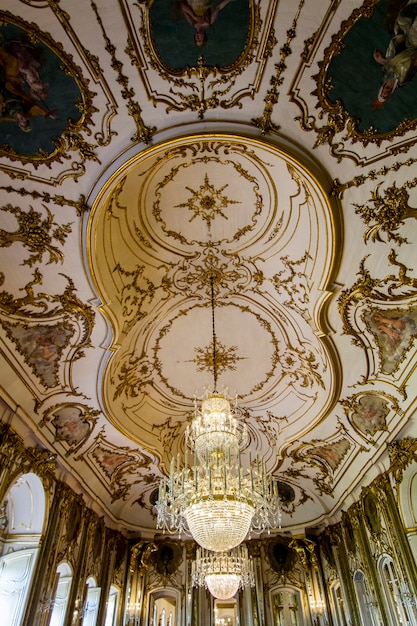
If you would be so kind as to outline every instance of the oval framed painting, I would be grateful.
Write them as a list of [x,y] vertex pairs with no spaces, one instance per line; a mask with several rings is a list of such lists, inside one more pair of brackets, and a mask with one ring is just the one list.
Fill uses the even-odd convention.
[[360,8],[354,10],[349,18],[343,22],[340,30],[332,39],[330,46],[326,49],[319,74],[317,94],[322,108],[329,114],[329,118],[343,122],[345,129],[354,142],[359,140],[365,145],[372,141],[379,145],[384,140],[391,140],[417,127],[417,111],[415,105],[417,94],[417,0],[366,0]]
[[187,75],[191,68],[196,69],[200,67],[213,68],[224,73],[232,71],[249,63],[251,53],[256,43],[257,16],[257,8],[252,0],[150,0],[144,20],[144,25],[151,55],[161,70],[174,75]]
[[7,12],[0,12],[0,75],[1,79],[0,96],[0,156],[5,156],[23,163],[49,163],[60,158],[67,148],[66,133],[77,133],[84,128],[88,122],[92,107],[91,102],[92,96],[88,91],[86,82],[68,54],[64,52],[63,48],[46,33],[41,32],[34,23],[29,24]]

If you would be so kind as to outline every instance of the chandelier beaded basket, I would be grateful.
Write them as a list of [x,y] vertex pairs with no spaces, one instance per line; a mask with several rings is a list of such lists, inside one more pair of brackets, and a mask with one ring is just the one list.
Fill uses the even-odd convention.
[[223,600],[229,599],[235,595],[239,588],[255,585],[255,580],[252,561],[249,559],[247,549],[245,545],[241,545],[227,553],[215,553],[204,550],[197,549],[196,558],[192,563],[192,583],[194,587],[205,586],[215,598]]
[[216,336],[214,322],[214,286],[211,278],[211,299],[212,309],[214,392],[207,392],[203,397],[201,410],[195,409],[195,416],[186,431],[186,443],[194,453],[193,463],[188,466],[188,449],[185,454],[185,463],[181,468],[179,456],[171,461],[169,476],[161,480],[157,504],[157,528],[170,532],[190,534],[201,547],[216,552],[227,551],[241,544],[250,531],[261,533],[266,530],[280,527],[281,515],[276,481],[267,474],[265,463],[258,459],[247,468],[241,467],[240,450],[248,441],[247,430],[232,410],[227,392],[217,393]]

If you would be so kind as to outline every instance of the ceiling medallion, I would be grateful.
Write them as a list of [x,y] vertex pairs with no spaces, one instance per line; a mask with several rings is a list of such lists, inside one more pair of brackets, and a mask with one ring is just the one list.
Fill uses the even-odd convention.
[[189,209],[193,214],[189,221],[193,220],[199,215],[205,221],[209,230],[212,222],[217,214],[226,219],[228,219],[227,215],[222,211],[231,204],[239,204],[240,202],[232,199],[221,193],[229,184],[225,184],[217,190],[210,182],[206,172],[204,179],[204,185],[200,185],[199,189],[195,190],[187,186],[186,188],[191,194],[189,198],[185,202],[175,205],[174,208],[180,208],[184,207]]
[[172,459],[169,476],[162,479],[157,504],[157,529],[190,534],[201,547],[216,552],[225,552],[241,544],[250,531],[259,532],[279,527],[281,522],[281,514],[276,481],[266,471],[265,462],[258,459],[247,468],[242,467],[240,459],[240,448],[247,443],[247,432],[231,409],[227,391],[220,393],[216,392],[217,372],[215,320],[214,276],[210,276],[211,294],[214,392],[207,391],[203,398],[201,410],[196,407],[195,415],[187,431],[186,438],[187,444],[194,453],[193,463],[188,465],[188,453],[186,449],[184,466],[180,467],[179,454],[176,460]]

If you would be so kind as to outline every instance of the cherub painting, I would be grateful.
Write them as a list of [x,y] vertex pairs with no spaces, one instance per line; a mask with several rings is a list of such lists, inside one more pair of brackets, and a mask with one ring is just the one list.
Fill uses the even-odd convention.
[[317,458],[324,462],[330,467],[332,471],[335,471],[338,466],[349,449],[350,445],[348,441],[344,439],[341,439],[333,443],[318,445],[309,449],[309,456]]
[[19,326],[8,326],[8,333],[16,344],[19,350],[24,356],[26,360],[46,387],[54,387],[57,383],[57,374],[59,365],[63,351],[69,343],[70,339],[74,333],[74,329],[64,322],[53,325]]
[[55,427],[56,435],[56,440],[62,441],[66,441],[72,448],[76,447],[87,438],[92,428],[88,421],[84,419],[82,411],[79,407],[73,406],[60,407],[55,413],[51,424]]
[[35,37],[31,26],[26,29],[3,19],[0,28],[0,148],[13,149],[15,153],[24,156],[36,156],[41,150],[49,154],[55,150],[54,141],[64,130],[70,118],[75,123],[80,117],[80,111],[77,102],[80,98],[80,91],[74,79],[62,69],[62,59],[41,41],[42,34],[37,32]]
[[417,120],[416,106],[417,83],[415,79],[417,68],[417,0],[366,0],[362,7],[354,10],[350,18],[344,22],[342,29],[325,54],[328,59],[326,76],[323,82],[328,88],[326,96],[331,104],[341,103],[344,109],[355,122],[358,133],[366,133],[366,137],[375,136],[394,137],[398,128],[404,122],[414,127]]
[[377,340],[381,355],[381,368],[384,373],[392,373],[397,368],[405,353],[410,347],[417,334],[417,310],[404,311],[400,310],[387,310],[377,309],[372,311],[368,318],[371,329]]
[[111,478],[113,474],[117,473],[121,466],[127,464],[133,464],[134,460],[133,456],[126,453],[114,451],[98,446],[94,450],[94,456],[106,474]]
[[417,72],[417,0],[409,0],[404,7],[402,2],[391,2],[390,6],[394,9],[394,14],[388,22],[387,26],[392,36],[385,52],[376,48],[373,55],[374,59],[383,68],[383,83],[373,104],[374,108],[382,108],[397,88],[405,85],[413,79]]
[[386,400],[378,396],[372,394],[361,396],[357,404],[351,418],[353,424],[356,429],[363,434],[372,436],[379,431],[386,430],[386,417],[389,411],[389,408]]

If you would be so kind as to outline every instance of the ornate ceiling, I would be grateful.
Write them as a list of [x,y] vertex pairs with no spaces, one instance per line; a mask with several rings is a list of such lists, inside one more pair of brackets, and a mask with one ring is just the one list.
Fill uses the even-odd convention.
[[412,105],[417,83],[400,77],[386,102],[378,94],[388,67],[375,60],[374,48],[386,50],[399,8],[392,2],[308,2],[235,0],[212,9],[207,44],[197,48],[182,5],[169,2],[4,0],[1,13],[2,122],[0,126],[1,260],[1,390],[5,405],[4,414],[29,445],[40,445],[56,455],[58,476],[79,492],[109,523],[129,533],[151,536],[156,522],[154,504],[157,485],[174,455],[184,453],[184,430],[194,412],[194,398],[213,385],[213,322],[216,334],[218,387],[234,395],[250,436],[243,457],[261,455],[278,482],[283,504],[283,530],[296,534],[335,521],[360,492],[390,461],[390,441],[415,434],[417,305],[416,248],[416,125]]

